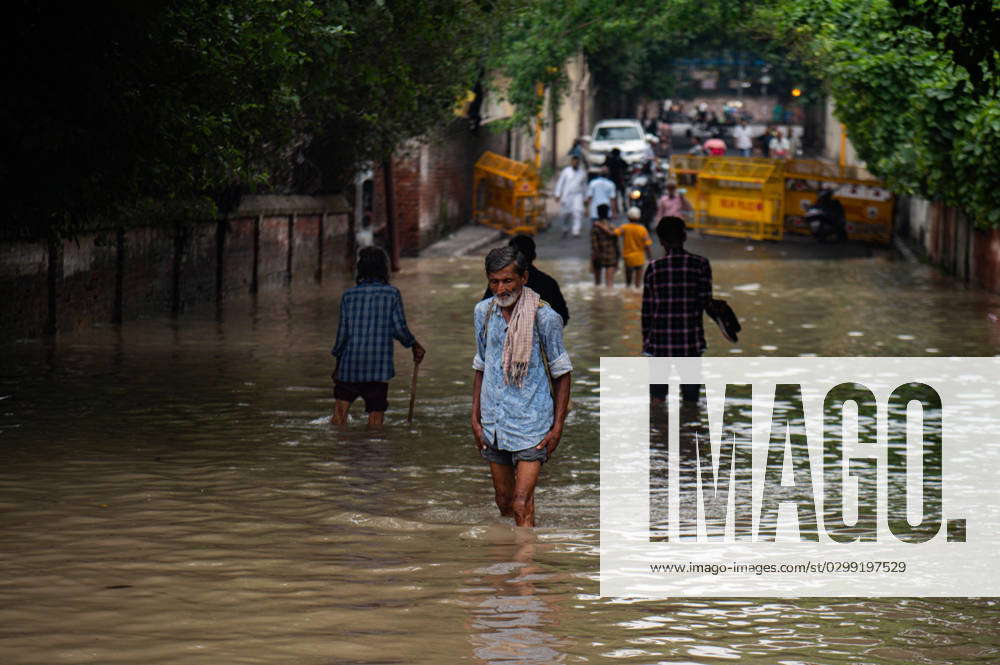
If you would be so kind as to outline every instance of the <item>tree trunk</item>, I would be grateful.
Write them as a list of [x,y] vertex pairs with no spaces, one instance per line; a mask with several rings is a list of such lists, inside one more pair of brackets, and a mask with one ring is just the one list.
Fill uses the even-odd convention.
[[394,182],[391,157],[382,162],[385,191],[386,219],[386,241],[389,249],[390,265],[392,272],[400,271],[399,260],[399,248],[398,227],[396,222],[395,209]]

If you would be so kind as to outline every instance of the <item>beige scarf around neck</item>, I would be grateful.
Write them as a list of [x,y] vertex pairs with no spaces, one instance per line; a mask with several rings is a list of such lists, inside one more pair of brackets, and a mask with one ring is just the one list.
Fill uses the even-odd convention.
[[505,383],[512,384],[520,388],[527,373],[533,346],[533,332],[536,312],[540,302],[540,297],[534,290],[524,286],[518,300],[515,304],[508,325],[503,348],[503,368]]

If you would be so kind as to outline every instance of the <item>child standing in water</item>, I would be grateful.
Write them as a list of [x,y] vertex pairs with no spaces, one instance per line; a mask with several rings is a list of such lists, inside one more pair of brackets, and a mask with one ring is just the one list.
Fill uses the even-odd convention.
[[651,259],[650,248],[653,244],[646,227],[639,223],[641,216],[641,210],[634,206],[627,211],[628,221],[622,226],[616,229],[615,234],[622,236],[622,256],[624,260],[626,286],[641,287],[643,270],[646,262]]
[[605,284],[609,289],[613,286],[615,274],[619,256],[619,251],[616,233],[609,220],[609,206],[601,203],[597,208],[597,218],[593,223],[591,231],[591,262],[595,281],[595,285],[600,285],[601,275],[605,276]]

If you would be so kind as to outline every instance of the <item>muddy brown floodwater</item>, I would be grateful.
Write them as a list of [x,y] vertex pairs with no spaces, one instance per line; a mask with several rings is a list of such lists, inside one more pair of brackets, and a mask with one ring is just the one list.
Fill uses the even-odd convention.
[[[741,663],[790,665],[1000,663],[1000,603],[995,599],[860,599],[624,601],[598,598],[598,369],[601,356],[638,354],[639,294],[619,288],[609,292],[590,285],[585,261],[573,257],[538,262],[563,284],[572,315],[565,339],[574,363],[572,409],[558,457],[545,467],[537,499],[540,525],[533,538],[519,536],[495,514],[487,470],[474,451],[468,427],[471,381],[471,309],[484,284],[479,258],[406,259],[395,282],[403,292],[411,328],[429,351],[421,370],[415,422],[405,426],[410,355],[399,349],[385,428],[367,432],[359,404],[347,430],[330,429],[332,345],[342,284],[303,285],[181,315],[84,330],[49,343],[24,341],[3,347],[0,386],[0,662],[5,665],[98,663],[140,665],[466,663]],[[713,261],[716,289],[742,317],[745,332],[735,348],[709,329],[709,355],[848,356],[994,355],[1000,352],[1000,326],[987,315],[1000,312],[1000,297],[966,289],[926,267],[875,257],[836,260],[720,259]]]

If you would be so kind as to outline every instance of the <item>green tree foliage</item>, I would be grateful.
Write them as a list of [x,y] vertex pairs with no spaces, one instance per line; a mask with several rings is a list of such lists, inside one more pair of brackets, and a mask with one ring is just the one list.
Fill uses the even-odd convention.
[[965,209],[980,227],[1000,226],[1000,191],[995,186],[996,173],[1000,173],[1000,110],[997,39],[1000,32],[1000,6],[994,1],[970,0],[777,0],[759,13],[758,19],[779,39],[791,43],[826,83],[853,143],[871,171],[885,179],[894,190],[928,197]]
[[566,80],[563,63],[581,51],[586,54],[597,84],[608,91],[628,93],[647,84],[641,71],[652,40],[661,45],[672,39],[679,50],[687,40],[687,26],[703,5],[692,0],[637,0],[625,3],[608,0],[536,0],[522,5],[501,28],[500,41],[502,45],[491,64],[506,76],[506,97],[515,107],[515,116],[510,120],[517,125],[529,122],[540,109],[542,102],[535,89],[539,82],[557,96],[565,90]]
[[[529,123],[542,104],[534,88],[539,81],[559,94],[566,83],[562,64],[570,57],[580,52],[584,54],[599,94],[610,99],[662,98],[674,95],[680,75],[674,63],[677,58],[733,52],[751,53],[766,60],[773,67],[772,78],[783,80],[792,78],[801,83],[815,83],[808,72],[792,57],[783,43],[773,41],[770,33],[757,30],[751,20],[754,4],[743,0],[641,0],[625,3],[608,0],[575,0],[571,2],[536,0],[522,7],[502,33],[503,48],[498,52],[494,65],[507,76],[506,97],[517,106],[513,123]],[[807,85],[808,100],[816,101],[819,85]]]
[[418,135],[447,117],[459,91],[466,89],[482,60],[483,34],[490,32],[489,7],[472,0],[161,0],[67,3],[50,0],[15,0],[6,9],[4,97],[0,104],[0,183],[10,195],[1,228],[8,237],[74,233],[156,202],[158,207],[201,201],[198,212],[232,208],[242,191],[259,190],[329,191],[340,188],[359,162],[384,156],[405,137]]
[[298,107],[293,82],[301,76],[308,55],[294,44],[323,34],[315,24],[316,8],[296,1],[235,0],[224,4],[199,0],[180,3],[67,3],[23,0],[14,5],[5,61],[5,99],[0,109],[3,148],[0,178],[13,193],[4,226],[22,234],[71,233],[143,200],[154,199],[165,202],[197,196],[224,201],[228,188],[265,181],[270,163],[267,147],[290,140]]
[[377,2],[362,0],[348,3],[329,2],[324,5],[325,22],[341,22],[349,35],[336,48],[311,62],[302,111],[310,119],[308,140],[303,142],[296,160],[302,163],[294,175],[295,190],[337,190],[361,161],[383,159],[403,142],[452,120],[456,100],[471,88],[482,67],[486,51],[495,43],[495,25],[506,18],[505,3],[470,0],[384,0]]

